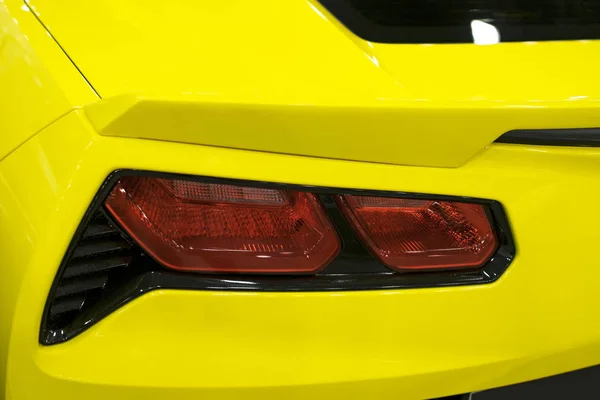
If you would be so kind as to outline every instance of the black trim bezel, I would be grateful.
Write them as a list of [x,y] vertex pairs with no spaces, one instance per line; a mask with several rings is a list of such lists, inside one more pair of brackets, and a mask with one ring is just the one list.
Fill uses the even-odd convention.
[[[324,187],[198,176],[138,170],[119,170],[112,173],[104,182],[84,216],[67,250],[50,291],[44,312],[40,335],[40,343],[45,345],[63,342],[72,338],[125,304],[143,294],[157,289],[292,292],[383,290],[458,286],[491,283],[498,279],[508,267],[516,255],[516,249],[508,219],[501,204],[496,201],[469,197],[436,195],[402,192]],[[64,271],[89,221],[95,213],[102,210],[105,200],[118,180],[125,176],[140,176],[200,181],[207,183],[215,183],[309,192],[317,194],[342,238],[342,253],[321,272],[314,276],[236,275],[202,274],[167,270],[142,252],[139,257],[144,268],[136,268],[128,273],[127,278],[119,288],[111,293],[110,297],[78,316],[68,330],[52,331],[47,328],[47,318],[52,301]],[[340,194],[371,195],[428,200],[455,201],[486,205],[500,244],[496,252],[483,268],[471,270],[450,270],[430,272],[395,272],[380,264],[364,247],[345,220],[332,197]],[[108,213],[104,212],[105,216],[118,228]]]
[[574,129],[550,129],[528,130],[513,130],[505,133],[496,140],[495,143],[520,144],[534,145],[557,146],[588,147],[600,147],[600,128],[576,128]]

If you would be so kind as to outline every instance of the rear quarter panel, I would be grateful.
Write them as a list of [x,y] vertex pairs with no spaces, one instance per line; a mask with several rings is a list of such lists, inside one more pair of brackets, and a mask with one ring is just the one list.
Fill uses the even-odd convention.
[[[97,97],[60,48],[22,1],[16,0],[6,0],[0,3],[0,161],[46,126],[74,108],[95,101]],[[0,281],[6,283],[0,291],[0,388],[4,388],[6,372],[8,345],[16,298],[23,276],[22,260],[18,255],[7,250],[11,248],[32,251],[32,242],[37,232],[28,221],[32,216],[24,215],[17,202],[23,201],[14,194],[18,187],[31,178],[29,171],[30,165],[19,165],[15,172],[20,179],[9,186],[4,178],[0,177],[0,246],[3,256],[0,262]]]
[[[99,399],[234,398],[298,398],[363,397],[422,399],[504,385],[592,365],[600,361],[600,322],[595,317],[600,301],[597,295],[598,262],[592,250],[597,242],[600,211],[586,200],[598,197],[600,149],[565,149],[494,145],[462,167],[456,169],[397,166],[293,156],[154,141],[98,136],[80,110],[64,117],[26,143],[0,164],[0,176],[3,210],[2,235],[15,235],[0,260],[2,265],[19,265],[10,281],[0,281],[0,289],[14,306],[9,336],[8,387],[13,399],[36,399],[43,396]],[[67,343],[46,347],[37,344],[43,306],[58,266],[80,220],[105,178],[118,168],[126,168],[307,185],[444,194],[497,199],[505,206],[517,243],[517,257],[504,275],[493,284],[451,288],[325,293],[249,293],[206,291],[158,291],[138,298]],[[22,181],[19,169],[26,166],[29,179]]]

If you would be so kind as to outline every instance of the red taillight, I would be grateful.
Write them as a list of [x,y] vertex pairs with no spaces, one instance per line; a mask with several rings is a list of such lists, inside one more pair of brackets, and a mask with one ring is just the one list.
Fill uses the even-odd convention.
[[141,177],[124,177],[119,180],[106,201],[106,207],[127,232],[151,255],[166,267],[179,270],[227,273],[314,273],[325,267],[338,254],[340,247],[338,236],[315,196],[309,193],[190,181]]
[[443,201],[345,195],[337,197],[337,201],[346,217],[351,223],[362,240],[370,250],[382,263],[395,270],[411,270],[463,268],[475,268],[483,266],[492,256],[498,245],[497,239],[486,213],[484,206],[477,204]]

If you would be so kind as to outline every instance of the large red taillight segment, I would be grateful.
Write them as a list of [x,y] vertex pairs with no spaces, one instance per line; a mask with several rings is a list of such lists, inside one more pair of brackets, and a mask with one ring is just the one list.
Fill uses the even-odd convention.
[[449,201],[419,200],[398,198],[343,195],[336,198],[339,206],[361,239],[375,256],[388,267],[395,270],[421,270],[467,268],[477,268],[482,266],[491,258],[498,246],[498,241],[483,205]]
[[104,204],[110,213],[143,249],[166,267],[178,270],[221,273],[276,273],[309,274],[318,272],[336,257],[340,250],[340,242],[334,228],[315,195],[302,192],[200,182],[185,180],[148,177],[121,177]]

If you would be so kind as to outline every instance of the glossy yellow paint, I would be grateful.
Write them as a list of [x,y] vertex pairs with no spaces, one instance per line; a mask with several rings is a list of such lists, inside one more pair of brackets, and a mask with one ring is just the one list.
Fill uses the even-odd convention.
[[[81,111],[73,111],[34,137],[0,163],[0,227],[4,248],[0,255],[0,265],[9,266],[10,274],[0,282],[0,292],[10,303],[9,334],[0,336],[0,347],[8,347],[7,398],[13,400],[48,398],[125,399],[199,399],[342,398],[346,399],[385,398],[421,399],[461,393],[532,379],[594,364],[600,362],[600,322],[596,316],[600,301],[596,291],[600,270],[594,250],[599,238],[600,210],[593,204],[600,194],[600,150],[492,145],[460,168],[425,168],[314,158],[126,138],[99,136]],[[322,293],[250,293],[186,291],[159,291],[142,296],[67,343],[48,347],[38,345],[39,326],[46,297],[57,267],[84,212],[107,175],[119,167],[298,184],[474,196],[499,200],[506,208],[518,246],[517,258],[498,282],[489,285],[436,289]]]
[[[0,4],[0,161],[43,128],[75,108],[97,100],[96,95],[56,43],[21,0],[2,0]],[[17,298],[15,294],[20,284],[19,262],[0,256],[0,279],[3,283],[0,292],[0,337],[2,341],[0,345],[0,399],[3,399],[7,361],[8,345],[15,303]],[[0,253],[4,253],[7,245],[16,242],[26,247],[18,247],[22,250],[27,249],[30,237],[14,237],[10,227],[11,222],[15,222],[16,216],[6,213],[11,204],[10,197],[2,193],[0,197],[0,214],[2,218],[1,226],[10,228],[0,230]],[[28,179],[27,166],[19,166],[18,170],[22,180]]]
[[351,34],[313,0],[154,1],[140,0],[107,0],[88,2],[73,0],[27,0],[106,102],[90,106],[88,115],[102,135],[134,137],[333,158],[411,165],[458,167],[505,132],[514,129],[600,126],[600,41],[520,43],[508,43],[492,46],[458,45],[389,45],[366,42]]
[[[0,0],[0,133],[0,397],[10,400],[65,399],[158,399],[383,398],[420,399],[473,391],[545,376],[600,363],[600,322],[597,317],[599,266],[594,250],[599,239],[600,211],[594,204],[600,193],[600,150],[496,145],[488,145],[504,131],[515,128],[576,127],[600,126],[599,41],[506,44],[484,47],[468,45],[388,45],[365,42],[350,34],[313,0],[152,1],[119,1],[29,0],[30,9],[18,0]],[[184,291],[158,291],[142,296],[67,343],[49,347],[38,345],[38,332],[47,294],[72,235],[102,182],[114,169],[139,169],[296,184],[442,194],[496,199],[506,208],[518,246],[518,256],[501,279],[490,285],[437,289],[323,293],[251,293]],[[62,46],[103,98],[101,102],[60,48]],[[36,17],[44,22],[60,46],[47,33]],[[328,157],[323,158],[278,154],[273,152]],[[199,144],[169,143],[140,138]]]
[[18,146],[50,123],[74,108],[98,100],[96,96],[60,48],[48,34],[21,0],[5,0],[0,3],[0,109],[2,113],[0,120],[0,160]]

